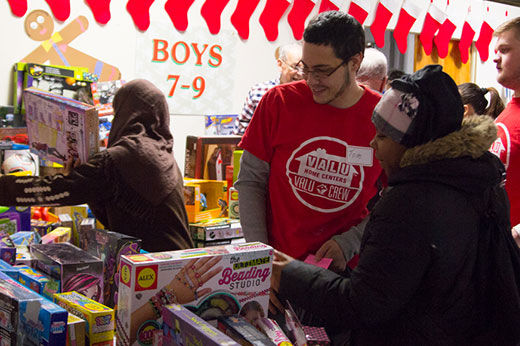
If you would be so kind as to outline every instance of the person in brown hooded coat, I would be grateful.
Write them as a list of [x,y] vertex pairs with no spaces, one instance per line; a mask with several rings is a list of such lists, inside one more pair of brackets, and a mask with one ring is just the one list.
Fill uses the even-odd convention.
[[151,252],[182,249],[194,247],[189,235],[187,217],[183,197],[183,178],[173,155],[173,137],[169,128],[170,117],[166,100],[163,93],[149,81],[138,79],[126,83],[116,94],[113,101],[115,115],[109,137],[107,149],[92,156],[87,162],[75,164],[68,174],[60,174],[44,177],[32,177],[4,176],[0,177],[0,205],[11,206],[30,206],[41,205],[46,206],[73,205],[87,203],[98,220],[110,230],[142,239],[142,248]]

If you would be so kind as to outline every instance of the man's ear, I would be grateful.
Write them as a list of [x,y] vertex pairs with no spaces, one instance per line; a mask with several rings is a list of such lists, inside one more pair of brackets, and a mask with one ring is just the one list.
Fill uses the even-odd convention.
[[364,57],[364,53],[362,52],[359,53],[355,55],[350,58],[350,62],[351,60],[352,62],[353,71],[356,75],[360,67],[362,61]]
[[282,63],[281,59],[278,58],[277,61],[277,65],[281,71],[282,67],[283,61]]

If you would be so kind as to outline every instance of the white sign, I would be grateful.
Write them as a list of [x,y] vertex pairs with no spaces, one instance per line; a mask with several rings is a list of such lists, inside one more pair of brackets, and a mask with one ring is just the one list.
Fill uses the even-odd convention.
[[137,36],[136,49],[136,64],[135,73],[137,78],[144,78],[151,81],[165,93],[171,114],[191,114],[198,115],[220,113],[232,113],[232,96],[229,91],[233,89],[235,64],[235,58],[233,54],[236,43],[236,38],[230,30],[221,30],[218,35],[211,35],[206,28],[191,28],[186,33],[181,33],[174,29],[172,23],[160,22],[154,22],[147,31]]

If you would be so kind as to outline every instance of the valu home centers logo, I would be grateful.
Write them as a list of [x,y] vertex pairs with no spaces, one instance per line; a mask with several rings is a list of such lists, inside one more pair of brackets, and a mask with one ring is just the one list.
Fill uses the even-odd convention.
[[323,136],[309,139],[302,143],[292,154],[286,163],[286,173],[295,196],[305,205],[314,210],[327,213],[340,211],[353,203],[360,194],[364,179],[364,167],[371,167],[373,163],[373,149],[369,147],[352,146],[339,139]]

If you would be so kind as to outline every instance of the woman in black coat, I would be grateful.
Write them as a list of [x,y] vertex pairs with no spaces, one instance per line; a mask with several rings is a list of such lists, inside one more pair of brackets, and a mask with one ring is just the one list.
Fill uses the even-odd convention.
[[[351,330],[350,345],[466,345],[485,344],[516,345],[520,339],[520,301],[518,297],[518,278],[514,274],[519,256],[511,238],[507,197],[502,187],[504,168],[499,159],[487,151],[496,137],[496,128],[491,118],[480,116],[469,117],[463,121],[463,107],[454,81],[437,66],[430,65],[409,76],[394,82],[375,109],[372,119],[378,131],[371,144],[388,177],[388,187],[372,212],[362,240],[359,263],[349,278],[297,261],[281,253],[276,253],[273,271],[273,288],[282,297],[323,319],[329,332],[333,334]],[[511,309],[511,315],[493,310],[498,295],[508,291],[501,297]]]

